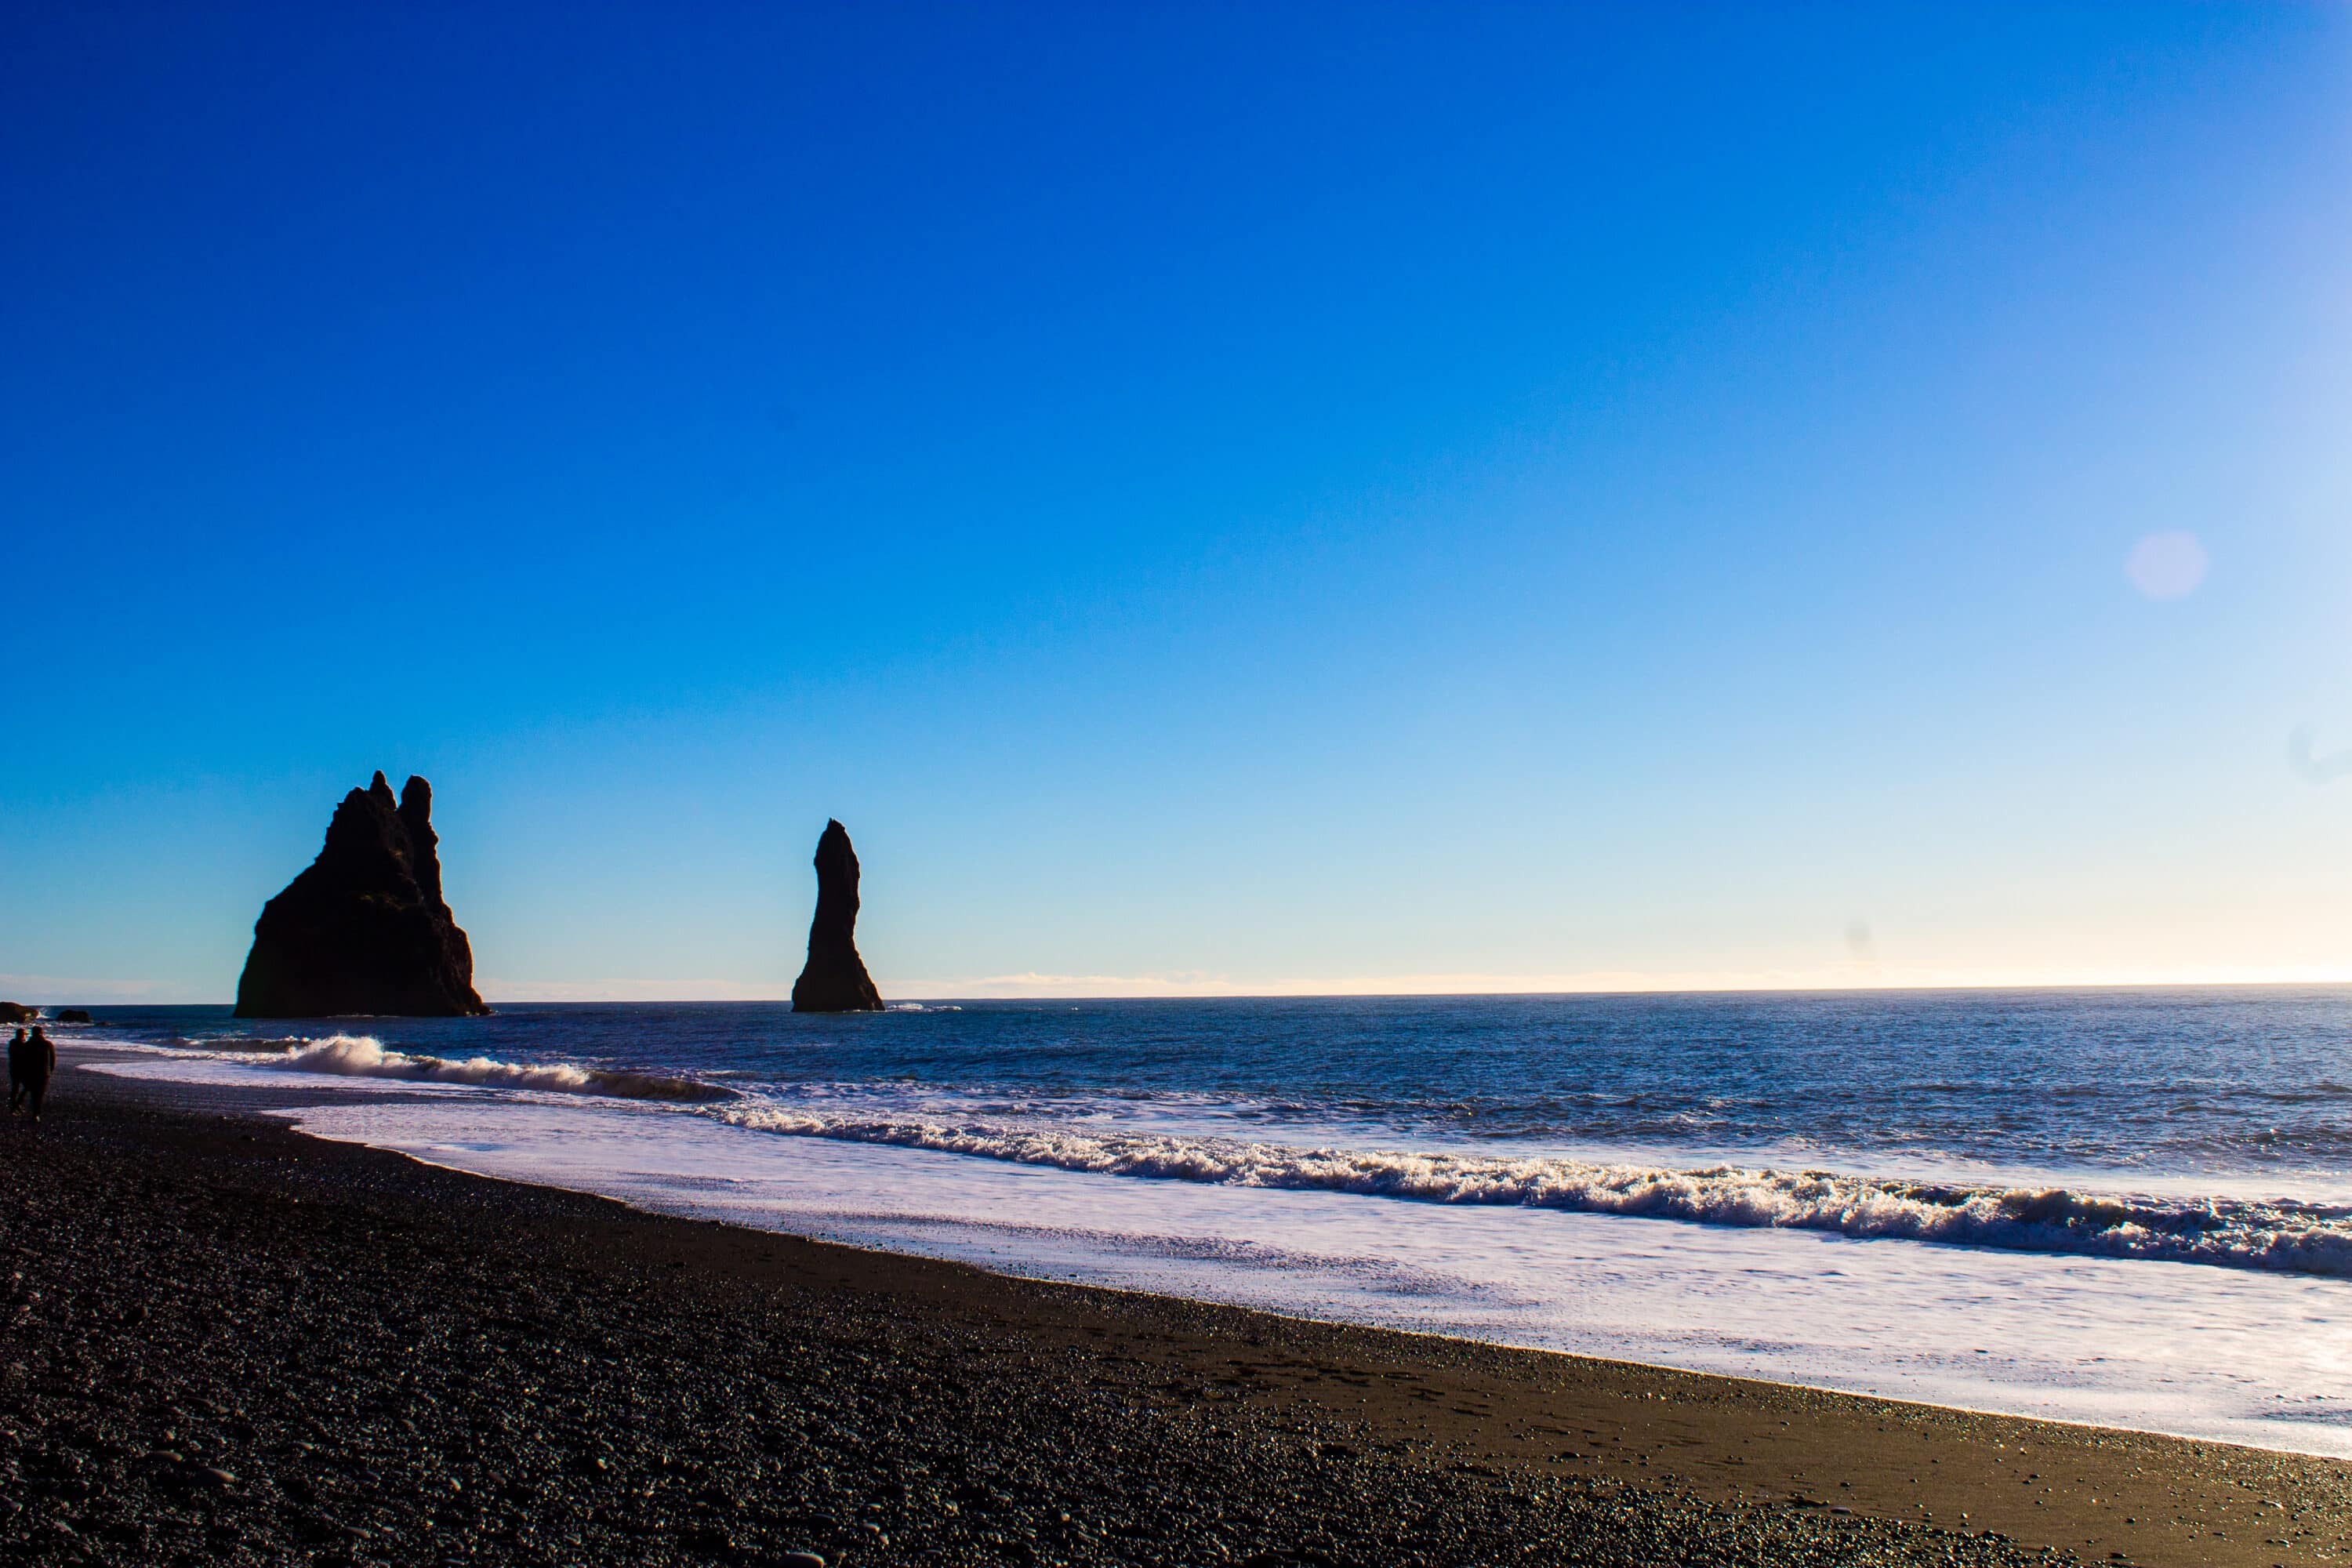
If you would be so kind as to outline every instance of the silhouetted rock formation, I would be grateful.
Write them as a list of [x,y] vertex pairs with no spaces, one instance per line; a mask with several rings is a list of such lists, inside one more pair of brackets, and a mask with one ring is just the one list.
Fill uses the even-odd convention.
[[297,1017],[349,1014],[454,1016],[488,1012],[473,985],[471,947],[442,896],[436,835],[430,823],[431,787],[422,777],[410,777],[397,803],[380,771],[366,790],[352,790],[337,808],[317,859],[266,906],[255,926],[255,940],[238,985],[236,1016]]
[[819,892],[810,933],[806,964],[793,991],[793,1005],[795,1012],[879,1011],[884,1005],[856,949],[853,932],[859,909],[859,866],[846,831],[837,820],[829,820],[814,854]]
[[38,1016],[37,1009],[12,1002],[0,1002],[0,1024],[26,1024],[36,1021]]
[[92,1022],[91,1016],[88,1010],[79,1008],[67,1007],[58,1010],[55,1015],[54,1021],[62,1024],[88,1025]]

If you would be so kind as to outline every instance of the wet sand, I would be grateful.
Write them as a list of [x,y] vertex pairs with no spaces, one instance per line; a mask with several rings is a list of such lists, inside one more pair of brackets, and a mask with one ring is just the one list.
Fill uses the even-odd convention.
[[970,1268],[636,1212],[604,1200],[470,1176],[297,1134],[242,1097],[66,1070],[43,1125],[0,1128],[0,1563],[779,1563],[809,1551],[831,1563],[1734,1563],[2109,1562],[2234,1564],[2323,1563],[2352,1557],[2352,1467],[2336,1461],[1918,1406],[1000,1277]]

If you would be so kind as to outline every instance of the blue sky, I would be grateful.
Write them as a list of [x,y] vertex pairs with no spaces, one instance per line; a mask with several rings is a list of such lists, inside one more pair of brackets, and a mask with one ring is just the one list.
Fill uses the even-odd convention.
[[1,26],[0,556],[15,605],[0,625],[0,984],[29,1000],[226,999],[260,904],[313,855],[332,801],[375,769],[433,779],[454,901],[490,996],[782,995],[799,967],[817,831],[841,816],[866,865],[868,963],[900,994],[2351,977],[2352,710],[2352,12],[2326,6],[1747,8],[923,7],[13,9]]

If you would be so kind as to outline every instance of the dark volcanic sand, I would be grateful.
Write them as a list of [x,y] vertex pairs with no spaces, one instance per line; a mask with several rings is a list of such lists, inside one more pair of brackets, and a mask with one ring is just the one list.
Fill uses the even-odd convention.
[[307,1139],[197,1093],[66,1071],[43,1126],[0,1126],[0,1563],[761,1563],[816,1551],[830,1563],[1982,1563],[2047,1560],[2047,1550],[2182,1563],[2319,1562],[2347,1551],[2347,1468],[2337,1463],[1895,1405],[1003,1279],[969,1268],[635,1213],[600,1200],[441,1172],[388,1154]]

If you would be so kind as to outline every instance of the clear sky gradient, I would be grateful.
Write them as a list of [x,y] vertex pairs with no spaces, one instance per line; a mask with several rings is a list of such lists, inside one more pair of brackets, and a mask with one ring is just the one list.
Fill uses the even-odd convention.
[[782,995],[798,970],[824,820],[846,822],[866,867],[863,948],[897,995],[2352,977],[2352,11],[2340,6],[1727,7],[9,6],[0,23],[0,993],[27,1000],[227,999],[260,905],[312,857],[334,800],[377,768],[433,780],[452,897],[490,997]]

